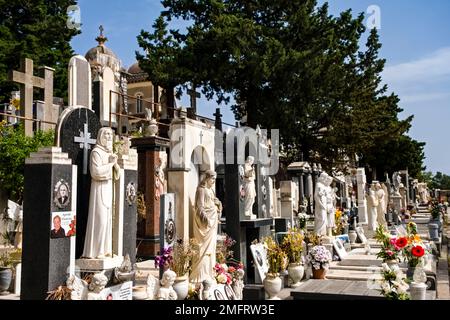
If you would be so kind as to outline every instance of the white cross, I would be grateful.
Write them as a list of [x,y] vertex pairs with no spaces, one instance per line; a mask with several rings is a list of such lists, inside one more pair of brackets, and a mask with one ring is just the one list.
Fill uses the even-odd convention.
[[90,140],[91,134],[88,130],[88,125],[86,122],[84,125],[84,132],[80,131],[80,136],[78,137],[74,137],[74,141],[77,143],[80,143],[80,149],[83,149],[83,174],[87,174],[87,164],[88,152],[91,148],[90,144],[91,145],[95,145],[97,140],[91,139]]

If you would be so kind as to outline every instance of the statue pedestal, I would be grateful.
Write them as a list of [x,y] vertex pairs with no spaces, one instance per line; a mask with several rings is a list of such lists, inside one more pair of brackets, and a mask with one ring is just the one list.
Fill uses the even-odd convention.
[[170,144],[169,139],[158,137],[145,137],[143,138],[136,138],[132,139],[132,147],[136,147],[138,154],[138,190],[144,194],[146,208],[145,217],[139,217],[137,225],[137,256],[143,258],[150,258],[156,256],[160,248],[160,202],[157,196],[157,190],[156,186],[157,182],[156,169],[159,165],[160,153],[165,153]]
[[395,211],[398,213],[400,213],[402,208],[402,197],[399,195],[392,195],[391,198],[393,202]]
[[114,256],[113,258],[97,259],[89,259],[83,258],[77,259],[75,263],[78,268],[83,272],[100,272],[106,270],[113,269],[117,267],[120,267],[123,261],[123,256]]

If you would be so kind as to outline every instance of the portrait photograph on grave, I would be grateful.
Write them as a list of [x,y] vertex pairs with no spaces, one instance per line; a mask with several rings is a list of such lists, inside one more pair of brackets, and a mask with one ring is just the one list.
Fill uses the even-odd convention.
[[76,235],[76,218],[73,212],[56,212],[52,214],[51,231],[51,239],[70,237]]
[[61,209],[70,208],[71,203],[70,201],[71,197],[71,193],[69,185],[65,180],[62,179],[58,181],[59,182],[55,185],[54,192],[54,201],[53,201],[57,208]]

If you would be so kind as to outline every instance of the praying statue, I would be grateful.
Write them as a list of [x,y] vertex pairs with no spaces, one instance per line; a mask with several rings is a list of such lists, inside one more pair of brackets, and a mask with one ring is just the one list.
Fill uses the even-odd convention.
[[190,281],[194,283],[201,283],[207,280],[214,279],[215,273],[214,269],[216,262],[216,250],[218,227],[219,221],[222,211],[222,204],[216,197],[214,191],[214,186],[216,178],[216,173],[211,170],[205,171],[205,176],[197,188],[195,199],[195,213],[193,227],[194,238],[199,246],[199,253],[193,258],[192,271],[190,275]]
[[323,235],[327,235],[327,215],[328,211],[327,196],[327,192],[328,174],[322,172],[318,178],[317,181],[314,196],[315,204],[315,208],[314,229],[316,234],[320,236]]
[[255,178],[254,157],[248,156],[244,166],[244,189],[245,195],[244,202],[245,212],[245,216],[251,219],[256,219],[256,215],[253,214],[253,206],[255,202],[256,193]]
[[112,257],[112,237],[113,179],[119,179],[120,172],[120,168],[117,162],[117,156],[113,152],[113,132],[111,128],[105,127],[99,130],[96,144],[91,153],[90,164],[90,170],[92,179],[90,193],[88,219],[82,258],[90,258],[103,259],[107,257]]

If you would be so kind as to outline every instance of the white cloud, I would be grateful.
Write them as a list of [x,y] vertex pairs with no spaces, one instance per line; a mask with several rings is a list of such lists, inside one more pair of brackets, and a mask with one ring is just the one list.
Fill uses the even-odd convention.
[[391,87],[403,86],[410,84],[428,82],[426,83],[441,81],[450,76],[450,47],[444,47],[425,57],[417,60],[386,67],[383,76],[385,82]]

